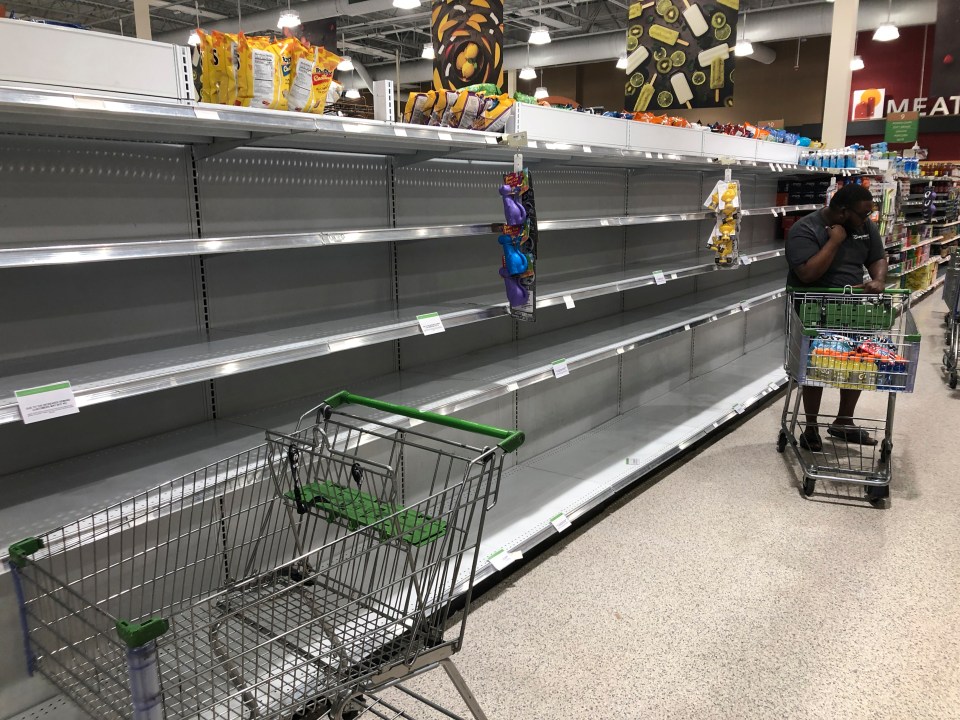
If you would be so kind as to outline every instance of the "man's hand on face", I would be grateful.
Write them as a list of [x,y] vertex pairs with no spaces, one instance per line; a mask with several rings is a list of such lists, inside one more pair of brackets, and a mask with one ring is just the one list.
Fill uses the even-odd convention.
[[839,244],[846,240],[847,236],[847,232],[843,225],[834,225],[829,227],[829,240],[837,244]]
[[885,287],[884,283],[878,280],[870,280],[864,284],[863,289],[864,287],[865,292],[875,294],[880,294],[885,291]]

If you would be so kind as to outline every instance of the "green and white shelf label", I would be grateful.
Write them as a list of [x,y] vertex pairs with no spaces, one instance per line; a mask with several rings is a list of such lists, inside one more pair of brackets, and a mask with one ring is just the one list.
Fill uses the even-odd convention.
[[518,559],[522,559],[523,555],[518,551],[510,552],[502,548],[489,556],[488,561],[494,568],[501,571]]
[[666,284],[667,280],[663,272],[659,270],[653,272],[653,279],[657,285],[662,285]]
[[550,519],[551,523],[559,533],[573,526],[571,522],[564,513],[559,513]]
[[47,385],[15,391],[15,396],[20,409],[23,422],[27,424],[78,413],[79,409],[70,382],[62,381]]
[[558,379],[566,376],[570,374],[570,371],[566,359],[555,360],[551,365],[554,376]]
[[426,314],[418,315],[417,319],[423,335],[429,335],[443,333],[445,330],[442,320],[437,312]]

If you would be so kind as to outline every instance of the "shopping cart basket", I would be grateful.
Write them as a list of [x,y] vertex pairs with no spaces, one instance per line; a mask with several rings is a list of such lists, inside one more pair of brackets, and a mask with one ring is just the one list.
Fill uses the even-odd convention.
[[[307,413],[292,434],[268,433],[265,444],[161,486],[67,526],[11,545],[9,561],[19,598],[28,662],[97,719],[172,720],[176,718],[258,720],[289,718],[410,717],[373,694],[392,686],[436,708],[399,682],[442,666],[477,720],[486,718],[450,659],[462,646],[485,514],[497,501],[504,454],[522,445],[523,434],[343,393]],[[401,428],[402,419],[373,421],[342,410],[347,403],[414,420]],[[501,440],[495,447],[473,447],[448,436],[480,434]],[[449,628],[455,601],[464,603],[462,618]]]
[[[812,495],[817,479],[864,485],[868,500],[879,501],[889,495],[896,394],[913,391],[920,349],[920,337],[909,309],[910,291],[894,290],[875,296],[849,288],[842,290],[788,289],[785,365],[789,380],[777,448],[782,453],[788,444],[793,448],[804,473],[803,491],[806,496]],[[801,386],[846,389],[888,393],[885,417],[879,418],[850,418],[858,427],[883,439],[875,446],[848,443],[828,435],[830,416],[817,415],[816,426],[822,437],[823,447],[819,452],[803,448],[798,441],[797,426],[804,425]]]
[[946,346],[943,358],[943,366],[948,375],[950,389],[956,389],[958,378],[958,365],[960,365],[960,248],[954,248],[951,254],[946,273],[944,288],[943,299],[948,308],[945,319],[947,326],[945,337]]

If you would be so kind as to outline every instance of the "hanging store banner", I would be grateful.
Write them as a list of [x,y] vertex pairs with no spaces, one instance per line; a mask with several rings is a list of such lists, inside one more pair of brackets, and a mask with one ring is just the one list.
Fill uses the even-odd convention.
[[469,2],[462,0],[436,0],[433,6],[431,34],[435,55],[434,63],[433,86],[435,90],[457,90],[476,84],[493,84],[503,88],[503,0],[473,0]]
[[645,112],[660,113],[673,109],[733,106],[735,56],[733,50],[737,40],[737,23],[739,0],[643,0],[630,3],[627,37],[627,62],[625,92],[625,109],[629,112]]

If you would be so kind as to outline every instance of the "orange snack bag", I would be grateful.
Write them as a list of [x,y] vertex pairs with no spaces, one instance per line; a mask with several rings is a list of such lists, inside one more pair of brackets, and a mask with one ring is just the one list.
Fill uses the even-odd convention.
[[334,72],[340,61],[339,57],[322,47],[305,48],[301,45],[294,57],[292,78],[287,95],[289,109],[294,111],[323,114]]

